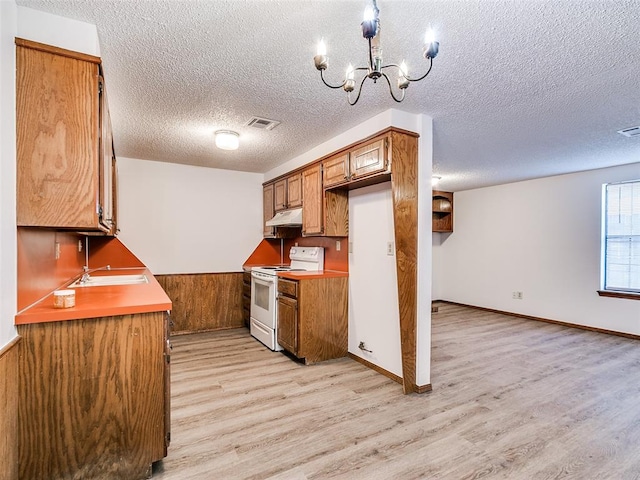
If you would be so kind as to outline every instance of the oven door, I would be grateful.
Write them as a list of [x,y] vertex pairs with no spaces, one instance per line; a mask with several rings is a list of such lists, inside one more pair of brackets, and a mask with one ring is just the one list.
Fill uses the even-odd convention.
[[265,326],[271,329],[276,329],[276,294],[277,278],[273,276],[261,274],[257,272],[252,272],[250,316]]

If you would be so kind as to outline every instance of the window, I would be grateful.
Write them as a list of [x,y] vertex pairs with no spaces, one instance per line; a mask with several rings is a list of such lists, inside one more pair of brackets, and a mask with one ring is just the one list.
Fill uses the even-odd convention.
[[629,182],[604,184],[603,229],[603,287],[605,291],[615,291],[633,293],[640,293],[640,181],[633,181]]

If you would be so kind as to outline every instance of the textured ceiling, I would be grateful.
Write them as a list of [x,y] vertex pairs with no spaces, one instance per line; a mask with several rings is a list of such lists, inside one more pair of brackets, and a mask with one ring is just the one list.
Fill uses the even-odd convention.
[[[626,139],[615,131],[640,124],[639,49],[640,1],[597,0],[509,1],[413,1],[379,0],[384,60],[395,63],[405,59],[412,74],[422,73],[426,63],[421,57],[421,42],[428,23],[438,31],[441,48],[430,77],[408,88],[406,101],[396,105],[381,84],[367,83],[359,104],[350,108],[342,91],[324,87],[313,65],[316,41],[325,37],[330,64],[326,77],[336,82],[348,63],[364,64],[366,48],[359,29],[365,1],[341,1],[211,0],[207,1],[18,0],[17,4],[97,25],[107,82],[117,155],[121,156],[263,173],[390,107],[430,115],[434,120],[434,173],[443,177],[441,189],[457,190],[640,161],[640,137]],[[213,146],[213,131],[232,128],[241,134],[241,148],[233,153],[219,150]],[[283,122],[271,132],[243,126],[254,114]]]

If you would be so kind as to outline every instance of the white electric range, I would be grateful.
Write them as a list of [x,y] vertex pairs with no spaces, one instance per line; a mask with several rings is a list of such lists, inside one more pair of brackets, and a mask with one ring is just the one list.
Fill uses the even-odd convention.
[[286,271],[324,271],[324,247],[301,247],[297,246],[291,248],[289,253],[290,265],[253,267],[251,271],[252,279],[251,288],[250,325],[250,334],[272,350],[276,351],[283,350],[277,342],[277,299],[278,291],[277,284],[278,278],[276,273]]

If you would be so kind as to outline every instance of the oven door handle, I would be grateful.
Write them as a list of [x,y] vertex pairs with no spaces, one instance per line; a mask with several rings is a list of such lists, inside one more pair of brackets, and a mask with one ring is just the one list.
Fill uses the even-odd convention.
[[263,285],[268,286],[275,284],[275,277],[258,273],[259,272],[252,272],[252,279],[257,282]]

